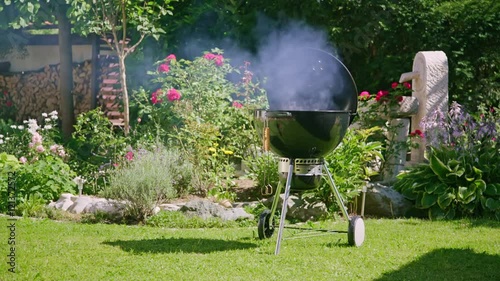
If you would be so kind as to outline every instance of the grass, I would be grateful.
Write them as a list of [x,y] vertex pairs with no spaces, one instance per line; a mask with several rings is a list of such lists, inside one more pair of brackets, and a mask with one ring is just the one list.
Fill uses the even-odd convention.
[[[22,218],[16,221],[16,274],[9,273],[5,257],[8,253],[7,234],[2,229],[0,249],[0,280],[257,280],[500,280],[500,222],[467,220],[436,222],[412,219],[406,220],[366,219],[366,242],[361,248],[348,247],[346,234],[333,234],[311,238],[289,239],[282,242],[281,254],[274,256],[276,234],[270,239],[258,241],[256,227],[195,229],[172,229],[155,227],[96,224],[86,224]],[[331,227],[338,230],[347,230],[347,222],[332,222]],[[0,217],[0,228],[5,229],[9,222],[6,217]],[[295,237],[296,230],[285,230],[285,238]]]

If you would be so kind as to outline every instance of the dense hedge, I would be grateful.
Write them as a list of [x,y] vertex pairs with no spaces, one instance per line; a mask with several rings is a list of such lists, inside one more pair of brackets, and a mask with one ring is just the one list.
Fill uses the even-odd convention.
[[359,0],[355,1],[339,0],[279,0],[273,1],[259,0],[247,1],[213,0],[204,1],[186,0],[175,4],[173,21],[170,17],[165,25],[170,27],[166,38],[156,50],[167,49],[172,52],[189,54],[189,50],[194,45],[211,47],[215,46],[225,48],[236,45],[243,49],[255,52],[265,34],[276,28],[280,28],[296,20],[305,22],[326,32],[353,74],[359,89],[376,90],[399,78],[400,74],[411,70],[413,58],[416,52],[423,50],[443,50],[449,58],[451,98],[472,108],[483,102],[488,105],[498,105],[500,100],[500,53],[497,48],[500,44],[500,3],[495,0],[462,0],[448,1],[426,0]]

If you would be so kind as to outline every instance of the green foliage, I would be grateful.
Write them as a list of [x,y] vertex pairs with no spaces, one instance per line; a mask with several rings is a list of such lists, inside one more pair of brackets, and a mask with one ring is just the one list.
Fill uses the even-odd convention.
[[194,164],[197,171],[194,180],[195,191],[203,193],[212,188],[227,188],[233,173],[232,162],[236,161],[252,154],[257,138],[252,124],[253,116],[253,110],[262,106],[263,102],[259,85],[253,81],[253,73],[247,68],[248,64],[244,65],[241,70],[230,65],[228,59],[223,57],[222,51],[217,49],[212,52],[191,60],[178,59],[172,55],[157,63],[158,71],[149,73],[153,75],[152,84],[158,87],[151,95],[144,89],[137,93],[136,98],[141,124],[138,129],[139,134],[144,131],[152,131],[156,133],[156,137],[163,142],[179,147],[182,152],[189,161]]
[[117,163],[121,157],[125,156],[126,146],[126,139],[121,131],[115,131],[110,121],[99,108],[80,114],[74,127],[74,131],[71,141],[67,144],[71,151],[70,165],[76,171],[78,175],[86,179],[87,183],[84,187],[84,193],[89,194],[97,194],[103,186],[105,186],[109,176],[107,172],[112,166],[113,163]]
[[178,152],[159,146],[156,150],[149,151],[142,149],[128,153],[127,159],[122,162],[118,168],[110,172],[110,184],[103,189],[102,194],[108,198],[112,198],[120,200],[125,200],[128,202],[125,216],[134,221],[143,222],[152,214],[154,207],[167,200],[174,198],[187,192],[193,171],[191,165],[183,160]]
[[495,110],[490,111],[490,116],[481,115],[478,119],[471,116],[457,103],[453,103],[448,114],[444,116],[438,112],[435,117],[430,119],[423,123],[426,129],[426,142],[431,145],[428,157],[429,162],[421,164],[398,176],[399,180],[395,185],[395,189],[399,191],[410,200],[414,200],[416,208],[428,210],[429,217],[434,219],[459,217],[464,216],[495,216],[500,220],[500,192],[497,188],[500,184],[500,157],[499,136],[500,120]]
[[[334,179],[336,185],[344,199],[351,201],[356,197],[372,176],[376,175],[376,172],[370,167],[370,163],[377,160],[377,158],[382,158],[381,150],[383,145],[377,141],[368,141],[369,137],[378,131],[381,128],[375,127],[370,129],[356,129],[358,130],[349,129],[343,139],[340,145],[332,152],[325,157],[325,161],[327,161],[329,169]],[[323,202],[330,208],[334,206],[335,198],[329,185],[326,181],[323,181],[320,187],[315,192],[315,197]]]
[[18,168],[20,164],[19,165],[19,160],[13,155],[8,154],[4,152],[3,152],[1,153],[0,154],[0,174],[5,175],[3,174],[7,174],[11,172],[15,172]]
[[30,197],[31,195],[38,196],[47,201],[59,199],[60,194],[65,192],[74,193],[76,189],[75,184],[72,180],[76,175],[64,161],[60,157],[52,155],[48,155],[43,158],[28,164],[22,165],[16,174],[16,181],[17,191],[19,198]]
[[[164,211],[157,214],[147,219],[146,225],[155,227],[170,228],[222,228],[243,226],[244,225],[249,225],[243,221],[224,221],[219,218],[214,218],[204,219],[199,217],[193,216],[186,216],[183,212],[169,211]],[[254,224],[253,220],[251,223]]]
[[247,158],[245,161],[245,163],[248,168],[248,176],[252,179],[256,181],[257,186],[262,189],[270,186],[274,190],[276,190],[279,181],[278,164],[278,158],[273,154],[269,152],[265,152],[256,156]]

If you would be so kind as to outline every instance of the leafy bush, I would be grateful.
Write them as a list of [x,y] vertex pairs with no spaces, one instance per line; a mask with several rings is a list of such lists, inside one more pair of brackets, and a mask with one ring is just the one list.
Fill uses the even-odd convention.
[[[42,114],[43,120],[41,126],[36,119],[25,120],[23,125],[12,125],[11,131],[9,131],[2,146],[16,157],[21,165],[17,169],[15,177],[16,187],[16,202],[31,202],[28,200],[36,200],[32,196],[36,197],[47,202],[58,198],[61,193],[66,192],[74,192],[75,185],[72,181],[75,175],[68,165],[64,162],[68,156],[63,146],[54,142],[58,137],[58,130],[54,127],[58,118],[56,111],[46,114]],[[8,194],[4,191],[6,186],[2,186],[2,198]],[[1,205],[2,210],[6,207]]]
[[[383,157],[381,153],[382,145],[379,141],[369,141],[368,138],[373,134],[377,132],[381,128],[375,127],[370,129],[348,129],[348,130],[341,143],[336,149],[325,157],[327,163],[336,185],[344,199],[349,202],[355,198],[370,179],[370,177],[376,175],[376,171],[369,166],[371,162]],[[319,188],[315,191],[314,196],[326,204],[329,209],[335,208],[335,199],[330,186],[326,181],[323,181]]]
[[99,108],[78,115],[75,126],[75,131],[68,145],[71,151],[70,165],[87,183],[84,187],[84,193],[89,194],[94,194],[98,193],[108,180],[107,170],[111,168],[113,163],[116,163],[118,158],[125,155],[126,147],[126,139],[120,131],[115,131],[110,121]]
[[278,158],[273,154],[269,152],[265,152],[261,154],[254,157],[248,158],[245,161],[245,163],[248,168],[248,176],[252,179],[256,181],[257,186],[263,189],[269,186],[274,190],[276,190],[279,181],[278,164]]
[[429,162],[416,166],[398,176],[399,180],[395,185],[395,189],[399,191],[409,199],[414,201],[416,208],[427,210],[429,217],[434,219],[467,216],[495,216],[500,220],[500,164],[500,129],[500,119],[496,115],[497,109],[491,110],[488,115],[482,115],[477,118],[471,116],[457,103],[453,103],[446,115],[439,112],[424,122],[427,143],[432,145],[427,157]]
[[152,214],[154,207],[166,200],[174,198],[187,191],[192,174],[192,169],[191,165],[185,162],[177,151],[173,150],[168,150],[160,146],[152,151],[141,149],[127,153],[127,159],[122,162],[118,168],[110,172],[110,180],[109,185],[105,187],[102,193],[105,197],[121,200],[126,200],[128,204],[125,216],[135,221],[143,222]]
[[144,131],[150,131],[155,132],[156,138],[165,143],[178,147],[189,161],[193,164],[198,172],[193,180],[193,184],[197,192],[204,193],[213,188],[228,188],[227,184],[233,175],[228,160],[236,160],[241,159],[252,153],[252,149],[258,141],[252,124],[253,116],[253,110],[262,106],[263,102],[262,97],[258,84],[253,82],[253,74],[248,68],[248,62],[240,69],[231,66],[228,59],[224,58],[221,50],[216,49],[192,60],[177,59],[174,55],[170,55],[158,63],[158,70],[150,73],[154,77],[151,84],[157,86],[152,93],[142,90],[136,94],[135,101],[139,109],[140,126],[136,129],[139,135]]

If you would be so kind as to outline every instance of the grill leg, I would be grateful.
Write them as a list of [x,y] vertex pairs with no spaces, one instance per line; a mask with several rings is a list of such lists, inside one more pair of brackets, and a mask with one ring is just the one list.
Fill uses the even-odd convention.
[[[293,159],[289,159],[290,163],[287,178],[285,190],[285,194],[284,199],[282,204],[282,208],[280,222],[278,234],[277,242],[275,250],[275,255],[279,254],[282,237],[282,233],[284,228],[285,221],[287,209],[289,194],[290,194],[291,182],[294,168],[295,160]],[[277,193],[275,194],[278,196],[281,194]]]
[[335,184],[332,176],[325,161],[323,165],[323,166],[327,173],[330,186],[336,198],[338,204],[342,212],[343,216],[347,219],[349,219],[349,217],[347,209],[342,198],[338,189]]

